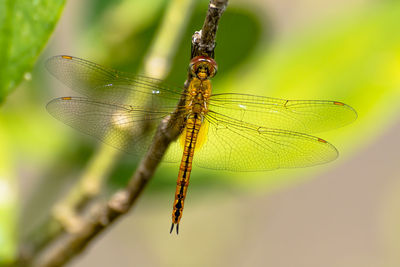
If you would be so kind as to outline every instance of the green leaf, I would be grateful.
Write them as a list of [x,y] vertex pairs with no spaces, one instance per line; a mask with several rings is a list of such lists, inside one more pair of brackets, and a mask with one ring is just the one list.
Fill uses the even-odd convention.
[[6,97],[21,81],[25,73],[29,72],[41,50],[44,46],[55,26],[66,0],[34,0],[30,1],[16,0],[5,0],[0,2],[0,103],[2,103]]

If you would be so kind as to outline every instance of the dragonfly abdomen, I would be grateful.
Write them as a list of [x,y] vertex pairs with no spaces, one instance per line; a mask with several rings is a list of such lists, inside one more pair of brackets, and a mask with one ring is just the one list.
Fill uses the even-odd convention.
[[191,172],[192,168],[192,162],[197,140],[198,134],[201,126],[202,120],[202,116],[196,113],[189,115],[187,120],[186,127],[186,132],[183,155],[180,166],[178,177],[174,203],[173,207],[171,233],[175,224],[177,225],[177,234],[178,232],[178,227],[180,219],[181,219],[184,206],[184,200],[185,200]]

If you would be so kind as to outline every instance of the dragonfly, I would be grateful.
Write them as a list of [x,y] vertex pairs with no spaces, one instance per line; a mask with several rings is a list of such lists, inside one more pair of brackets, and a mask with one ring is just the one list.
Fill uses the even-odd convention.
[[169,146],[163,160],[169,162],[180,162],[175,197],[173,205],[171,233],[175,225],[178,233],[193,164],[204,168],[237,172],[264,171],[282,168],[308,167],[329,162],[339,157],[337,149],[327,141],[311,134],[329,130],[347,125],[357,119],[357,113],[353,108],[339,101],[321,100],[289,100],[237,93],[227,93],[213,94],[210,79],[216,75],[218,66],[213,58],[202,56],[193,57],[189,63],[190,82],[187,88],[183,88],[169,85],[158,79],[121,72],[80,58],[60,54],[47,60],[46,66],[50,73],[63,83],[83,96],[72,96],[56,98],[47,104],[47,109],[55,118],[76,129],[130,154],[139,155],[147,151],[160,122],[168,117],[174,112],[179,111],[183,117],[179,138]]

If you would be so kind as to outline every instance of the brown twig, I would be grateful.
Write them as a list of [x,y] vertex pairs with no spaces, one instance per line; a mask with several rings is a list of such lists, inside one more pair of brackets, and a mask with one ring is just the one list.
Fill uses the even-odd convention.
[[[114,194],[106,205],[95,205],[89,212],[88,218],[82,218],[80,225],[76,231],[72,232],[67,232],[63,234],[37,257],[32,262],[33,266],[47,267],[52,266],[61,266],[84,250],[91,240],[112,224],[119,217],[128,212],[145,187],[147,183],[154,173],[170,143],[178,137],[181,132],[184,118],[180,113],[180,109],[177,108],[175,112],[161,123],[155,136],[152,144],[126,188]],[[219,19],[226,7],[228,1],[216,0],[211,0],[209,6],[207,14],[202,30],[194,34],[192,40],[192,57],[198,55],[205,55],[213,57],[215,45],[215,38]],[[183,106],[184,96],[178,106]],[[186,81],[185,86],[186,87],[189,81]]]
[[203,26],[201,30],[194,33],[192,37],[192,50],[191,57],[200,56],[198,55],[208,56],[214,58],[215,40],[219,20],[226,8],[229,0],[211,0],[208,9],[207,14]]

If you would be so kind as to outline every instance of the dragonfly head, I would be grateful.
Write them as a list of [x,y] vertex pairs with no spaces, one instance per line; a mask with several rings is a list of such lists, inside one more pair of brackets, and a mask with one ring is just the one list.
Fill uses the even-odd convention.
[[214,59],[204,56],[198,56],[196,57],[195,57],[191,60],[189,65],[189,69],[192,75],[202,80],[208,79],[214,77],[217,72],[217,64]]

